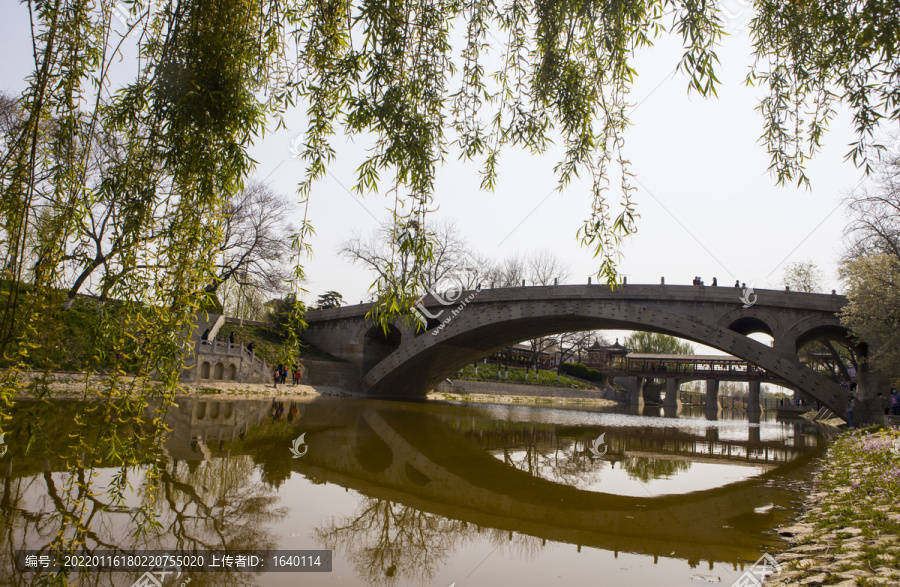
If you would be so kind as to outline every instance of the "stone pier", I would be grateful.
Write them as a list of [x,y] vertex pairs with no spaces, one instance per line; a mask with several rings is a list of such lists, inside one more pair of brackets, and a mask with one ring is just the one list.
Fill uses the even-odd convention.
[[719,381],[714,379],[707,379],[705,384],[706,394],[704,410],[708,412],[715,412],[717,413],[721,411],[721,405],[719,402],[718,394],[719,386]]
[[760,399],[760,380],[749,380],[749,386],[746,407],[746,411],[751,412],[761,412]]
[[642,410],[644,403],[643,391],[645,378],[633,376],[628,377],[621,378],[617,380],[628,390],[629,400],[629,405]]
[[680,399],[680,380],[674,377],[667,377],[666,382],[665,397],[663,403],[663,408],[675,408],[679,411],[682,406],[682,403]]

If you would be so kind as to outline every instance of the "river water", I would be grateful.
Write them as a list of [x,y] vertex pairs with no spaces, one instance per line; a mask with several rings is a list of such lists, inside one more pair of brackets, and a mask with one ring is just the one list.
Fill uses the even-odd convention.
[[[0,510],[0,585],[48,585],[51,573],[12,570],[17,549],[46,552],[56,536],[79,527],[87,551],[160,550],[182,553],[223,550],[332,550],[331,572],[199,573],[157,574],[154,584],[140,572],[87,572],[57,577],[58,585],[375,585],[394,586],[557,585],[674,586],[732,585],[762,554],[780,551],[784,542],[773,530],[796,514],[816,459],[823,455],[828,441],[817,426],[798,419],[780,420],[768,413],[752,424],[740,413],[706,417],[702,412],[684,412],[675,417],[618,413],[614,409],[474,404],[446,402],[413,403],[341,398],[286,399],[273,410],[273,400],[181,399],[165,415],[169,431],[160,449],[146,448],[164,463],[155,493],[148,489],[147,467],[80,466],[71,454],[75,441],[94,442],[71,432],[74,413],[85,430],[101,430],[108,417],[86,427],[83,420],[97,413],[76,402],[18,403],[11,422],[5,424],[7,453],[0,460],[3,483]],[[129,487],[116,497],[107,490],[124,475]]]

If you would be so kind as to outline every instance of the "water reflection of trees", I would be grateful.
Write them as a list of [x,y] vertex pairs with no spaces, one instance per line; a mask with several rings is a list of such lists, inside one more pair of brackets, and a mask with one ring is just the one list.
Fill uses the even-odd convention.
[[[614,467],[616,461],[592,458],[587,450],[580,449],[578,442],[572,441],[566,446],[557,445],[552,451],[534,446],[528,446],[513,452],[505,446],[503,450],[503,459],[505,463],[550,481],[575,487],[587,487],[601,482],[603,469],[608,465]],[[645,483],[660,479],[667,478],[691,468],[691,461],[685,460],[626,455],[619,461],[629,478]],[[518,459],[514,458],[515,453],[523,456]]]
[[502,460],[505,464],[546,480],[570,486],[581,487],[593,484],[600,481],[603,462],[590,458],[590,453],[578,447],[578,442],[557,440],[553,445],[528,444],[516,446],[504,445],[502,449]]
[[173,546],[180,550],[201,549],[215,550],[232,549],[275,549],[276,543],[265,530],[265,524],[285,515],[287,508],[277,508],[278,498],[271,488],[254,480],[257,467],[249,455],[239,455],[199,462],[175,461],[165,468],[161,477],[161,499],[157,500],[156,512],[160,525],[156,539],[162,541],[168,536],[175,538]]
[[691,461],[626,455],[628,438],[610,437],[605,440],[610,454],[604,459],[594,458],[588,447],[595,437],[593,433],[586,436],[571,430],[564,436],[555,428],[544,428],[537,426],[508,428],[496,427],[496,423],[488,423],[489,429],[465,431],[464,435],[471,440],[475,440],[485,449],[510,466],[546,480],[575,487],[587,487],[601,482],[603,468],[614,467],[618,461],[630,478],[646,483],[656,479],[665,478],[690,469]]
[[[84,551],[144,549],[213,550],[274,549],[278,546],[267,528],[267,523],[284,515],[287,510],[275,507],[278,500],[273,489],[258,481],[258,469],[249,456],[241,455],[215,459],[201,463],[173,461],[164,466],[158,479],[147,478],[143,469],[128,468],[117,471],[105,470],[102,476],[107,479],[123,478],[135,490],[119,496],[110,496],[104,491],[117,482],[99,483],[100,472],[82,468],[54,473],[46,465],[42,474],[16,478],[11,476],[11,467],[7,468],[0,500],[0,568],[13,569],[16,550],[24,548],[50,553],[57,536],[75,530]],[[16,574],[0,581],[1,585],[114,585],[112,574],[94,572],[71,576],[40,574]],[[211,585],[221,583],[223,574],[201,573],[192,577],[191,585]],[[257,584],[253,574],[232,573],[227,578],[228,585]],[[153,523],[137,533],[135,520],[147,510],[151,511]]]
[[[51,473],[47,466],[42,474],[27,477],[13,478],[7,468],[0,500],[0,518],[3,531],[0,537],[0,568],[15,569],[15,551],[21,549],[39,550],[42,554],[52,554],[55,542],[74,525],[85,550],[114,550],[120,547],[121,541],[108,531],[108,511],[118,513],[134,513],[130,507],[127,512],[92,493],[96,488],[86,480],[90,477],[82,468],[67,474]],[[77,578],[63,574],[11,574],[0,579],[1,585],[113,585],[112,573],[85,573]]]
[[686,460],[682,460],[658,458],[639,456],[626,456],[622,462],[623,469],[625,470],[630,478],[646,483],[658,479],[669,477],[679,472],[688,471],[691,467],[691,462]]
[[544,543],[541,539],[493,528],[488,528],[426,512],[399,503],[368,497],[362,500],[354,513],[348,516],[331,519],[314,530],[314,537],[328,548],[343,554],[343,558],[350,561],[362,580],[371,585],[390,585],[398,581],[419,584],[429,584],[436,574],[458,548],[477,539],[487,540],[495,546],[495,550],[513,552],[522,558],[533,559]]

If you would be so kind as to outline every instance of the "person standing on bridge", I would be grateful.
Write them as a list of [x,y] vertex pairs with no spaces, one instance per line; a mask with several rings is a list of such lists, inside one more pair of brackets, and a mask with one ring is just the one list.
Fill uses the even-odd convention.
[[889,399],[891,415],[900,415],[900,395],[895,387],[894,389],[891,390],[891,395]]

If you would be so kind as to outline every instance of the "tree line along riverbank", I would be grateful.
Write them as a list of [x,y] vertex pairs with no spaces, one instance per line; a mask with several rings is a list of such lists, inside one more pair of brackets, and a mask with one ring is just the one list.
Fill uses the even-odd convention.
[[580,389],[593,389],[597,386],[590,382],[560,373],[555,370],[529,369],[521,367],[502,367],[498,369],[497,365],[491,364],[468,364],[451,378],[466,381],[482,381],[523,385],[531,385]]

